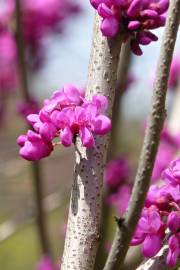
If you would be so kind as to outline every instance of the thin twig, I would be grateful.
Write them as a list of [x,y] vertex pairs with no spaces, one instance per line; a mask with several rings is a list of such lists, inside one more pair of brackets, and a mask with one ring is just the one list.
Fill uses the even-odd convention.
[[[101,201],[102,199],[103,172],[107,153],[109,136],[95,137],[95,147],[91,149],[87,149],[82,146],[78,139],[76,143],[76,159],[74,179],[72,190],[66,238],[61,270],[89,270],[94,268],[98,245],[100,240]],[[89,74],[86,92],[86,98],[91,99],[94,94],[102,94],[108,97],[109,103],[109,107],[107,113],[108,117],[112,115],[112,108],[114,100],[117,75],[118,60],[122,41],[122,37],[119,36],[114,39],[108,39],[102,36],[99,25],[100,25],[100,19],[98,15],[96,15],[95,23],[89,69]]]
[[[32,162],[31,164],[33,176],[34,184],[35,194],[34,194],[36,202],[37,218],[36,218],[39,234],[42,251],[45,254],[49,254],[49,246],[46,228],[45,223],[45,215],[43,209],[43,188],[42,177],[40,167],[40,162]],[[26,102],[30,102],[30,95],[28,87],[28,82],[27,69],[25,57],[25,44],[23,36],[22,26],[21,15],[21,7],[20,0],[16,0],[16,21],[17,27],[16,36],[17,40],[18,56],[19,70],[21,89],[23,97]]]
[[113,244],[105,266],[103,270],[112,270],[119,269],[123,265],[124,259],[127,253],[130,242],[140,216],[142,208],[143,208],[145,199],[149,186],[152,172],[157,151],[160,138],[160,134],[162,129],[166,112],[165,108],[165,104],[169,71],[178,30],[180,14],[180,0],[170,0],[170,7],[166,24],[165,31],[157,71],[157,76],[155,81],[153,98],[152,102],[152,106],[144,141],[134,186],[129,206],[123,223],[117,228]]

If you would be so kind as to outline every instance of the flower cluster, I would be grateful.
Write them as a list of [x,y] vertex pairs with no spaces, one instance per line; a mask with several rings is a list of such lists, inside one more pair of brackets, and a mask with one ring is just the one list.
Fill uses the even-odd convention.
[[[67,147],[72,145],[78,135],[80,137],[83,146],[89,148],[94,146],[94,135],[104,135],[111,130],[111,120],[106,116],[104,114],[108,106],[108,102],[106,97],[101,95],[94,95],[91,101],[86,100],[78,89],[72,85],[65,85],[61,90],[55,91],[50,100],[45,100],[43,108],[39,112],[38,114],[32,114],[28,115],[27,119],[29,123],[33,127],[34,131],[29,130],[26,135],[19,136],[18,143],[21,147],[20,151],[20,155],[27,160],[38,160],[49,155],[52,151],[55,145],[62,143],[61,144]],[[60,138],[60,142],[53,143],[53,140],[58,137]]]
[[156,158],[154,167],[152,175],[152,181],[160,180],[162,171],[166,168],[177,152],[180,147],[180,143],[179,134],[177,135],[172,135],[167,128],[168,127],[164,127],[162,132],[161,133],[161,137],[160,144]]
[[113,205],[116,209],[118,214],[123,215],[128,205],[129,200],[131,192],[131,186],[128,182],[129,179],[131,175],[131,171],[127,158],[121,157],[114,160],[111,160],[107,165],[105,171],[105,178],[104,180],[106,185],[108,189],[107,203],[111,206]]
[[168,81],[169,88],[173,90],[177,88],[178,84],[179,82],[180,84],[180,58],[176,56],[176,57],[173,58],[170,71],[169,78],[169,83]]
[[152,257],[156,255],[160,249],[164,240],[165,236],[168,237],[168,252],[166,262],[169,267],[173,267],[176,265],[177,261],[180,256],[180,159],[171,162],[168,168],[164,170],[163,175],[164,183],[159,187],[154,185],[150,187],[146,200],[144,209],[143,209],[141,217],[139,221],[133,238],[131,244],[136,245],[142,244],[142,252],[145,257]]
[[169,0],[153,0],[149,1],[145,0],[90,0],[93,7],[97,10],[98,14],[102,17],[101,30],[104,36],[109,37],[113,37],[117,35],[120,31],[124,32],[126,41],[129,37],[131,40],[131,48],[134,53],[138,55],[142,55],[142,51],[139,45],[147,45],[153,41],[157,41],[157,36],[153,34],[150,30],[158,28],[164,26],[166,17],[165,14],[168,8],[169,4]]

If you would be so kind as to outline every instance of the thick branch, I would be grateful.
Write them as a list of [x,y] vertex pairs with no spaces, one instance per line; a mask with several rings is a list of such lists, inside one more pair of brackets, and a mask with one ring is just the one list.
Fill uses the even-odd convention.
[[[83,148],[78,138],[76,144],[76,159],[74,180],[71,197],[67,230],[62,265],[60,270],[89,270],[94,268],[95,259],[100,238],[101,203],[103,180],[103,172],[108,146],[108,136],[95,137],[96,142],[94,148],[90,149]],[[109,107],[107,113],[108,117],[112,115],[112,107],[114,100],[117,72],[118,61],[121,45],[121,37],[109,40],[102,36],[99,25],[100,23],[100,18],[96,14],[92,48],[90,59],[89,72],[86,96],[90,100],[94,94],[102,94],[108,97],[109,103]]]
[[[45,224],[45,217],[43,209],[43,186],[40,167],[40,162],[32,162],[31,164],[33,176],[35,193],[36,209],[37,211],[36,215],[37,225],[39,233],[40,241],[42,249],[42,252],[46,254],[49,253],[49,246],[47,234]],[[27,73],[27,69],[25,57],[25,46],[22,29],[21,14],[21,4],[20,6],[21,1],[20,0],[16,0],[16,23],[17,27],[16,36],[17,40],[18,56],[19,69],[20,81],[21,89],[23,96],[24,100],[28,103],[31,99],[28,87]]]
[[104,270],[113,270],[122,265],[125,257],[127,253],[131,238],[138,222],[144,202],[149,186],[152,172],[160,138],[160,134],[163,126],[166,111],[165,110],[165,102],[167,89],[168,77],[178,29],[180,14],[180,0],[170,0],[170,8],[165,30],[163,42],[161,48],[161,52],[157,72],[157,76],[155,81],[153,98],[152,102],[152,106],[144,141],[134,186],[131,199],[125,219],[117,229],[112,248],[105,266]]
[[[127,84],[128,74],[130,64],[131,54],[129,43],[125,44],[123,44],[120,54],[120,58],[119,60],[117,74],[117,78],[115,94],[115,98],[113,107],[112,120],[112,129],[110,137],[109,147],[108,151],[107,160],[112,160],[110,159],[115,158],[116,154],[119,154],[118,150],[119,140],[119,125],[121,117],[120,107],[121,105],[121,98],[123,94]],[[101,228],[102,240],[101,240],[97,256],[96,264],[95,265],[95,269],[102,269],[105,263],[105,262],[107,255],[105,249],[105,244],[107,240],[109,225],[110,216],[111,212],[109,207],[106,202],[106,197],[109,195],[105,192],[103,195],[102,218],[101,224]]]

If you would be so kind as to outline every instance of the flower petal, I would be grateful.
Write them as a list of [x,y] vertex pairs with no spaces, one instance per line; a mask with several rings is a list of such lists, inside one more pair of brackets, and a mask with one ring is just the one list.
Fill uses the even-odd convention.
[[94,139],[92,133],[85,127],[81,127],[79,132],[80,136],[83,146],[84,146],[88,148],[93,147],[94,145]]

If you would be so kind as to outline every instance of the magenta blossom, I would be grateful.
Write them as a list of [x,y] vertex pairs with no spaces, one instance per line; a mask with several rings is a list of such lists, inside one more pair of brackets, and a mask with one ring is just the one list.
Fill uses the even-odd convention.
[[160,216],[156,208],[154,207],[153,207],[148,209],[144,210],[144,212],[138,223],[138,225],[136,231],[132,240],[131,245],[143,244],[142,245],[142,252],[145,257],[151,257],[155,256],[160,249],[162,244],[162,241],[164,236],[165,228]]
[[162,171],[166,169],[170,162],[172,160],[180,146],[180,143],[179,134],[176,136],[171,134],[165,126],[162,131],[161,134],[160,146],[159,147],[155,162],[152,175],[152,180],[155,181],[160,179],[161,177]]
[[71,17],[75,13],[79,12],[79,6],[71,0],[36,0],[34,3],[34,0],[24,0],[22,7],[22,21],[23,29],[25,40],[27,44],[27,48],[30,56],[36,56],[32,58],[37,61],[31,64],[37,65],[34,67],[39,67],[42,63],[44,57],[44,53],[43,38],[52,33],[59,33],[63,32],[64,28],[64,23],[66,19]]
[[13,0],[4,0],[6,1],[1,1],[0,6],[0,32],[3,29],[7,28],[9,24],[11,19],[12,19],[15,6],[15,1]]
[[105,184],[106,184],[108,188],[113,188],[111,189],[117,188],[127,180],[130,176],[131,172],[130,167],[126,158],[121,157],[114,160],[112,160],[106,165],[105,174]]
[[169,80],[168,84],[170,89],[176,89],[178,85],[180,78],[180,58],[176,56],[176,57],[173,58],[172,62],[169,76]]
[[[41,149],[40,153],[38,152],[37,143],[32,142],[29,138],[27,140],[20,151],[21,156],[29,160],[36,159],[40,159],[49,154],[52,150],[53,139],[59,137],[60,143],[67,147],[74,143],[77,137],[80,138],[83,146],[88,148],[94,146],[94,135],[104,135],[110,131],[111,127],[111,121],[104,113],[108,105],[107,97],[99,95],[93,96],[92,100],[88,101],[81,96],[81,94],[77,88],[71,85],[67,85],[62,89],[55,92],[52,96],[50,100],[46,100],[43,107],[38,114],[32,114],[28,115],[27,120],[33,127],[35,131],[33,134],[37,136]],[[45,154],[44,156],[43,147],[45,147]],[[38,157],[34,156],[36,152]],[[31,155],[32,151],[34,155]]]
[[17,86],[17,57],[16,44],[13,36],[11,32],[6,31],[2,31],[4,32],[0,32],[0,91],[9,91],[13,89]]
[[172,161],[169,166],[163,173],[163,175],[162,173],[164,179],[169,183],[172,183],[170,184],[177,186],[175,185],[180,185],[180,159],[179,159]]
[[180,255],[180,233],[178,233],[176,234],[171,236],[169,239],[168,243],[169,247],[169,251],[167,257],[166,262],[169,267],[175,267],[178,259]]
[[[132,240],[132,245],[137,245],[142,244],[142,251],[145,257],[152,257],[156,255],[159,250],[161,246],[162,240],[169,238],[168,243],[168,254],[166,260],[167,265],[170,267],[174,267],[180,257],[180,237],[179,233],[180,229],[180,185],[178,177],[180,173],[179,159],[171,162],[169,167],[163,173],[164,181],[161,186],[154,185],[150,187],[140,219],[138,223],[136,231]],[[145,238],[148,236],[148,239]]]
[[21,146],[20,152],[21,157],[30,161],[36,161],[41,159],[50,155],[50,154],[53,150],[53,147],[51,143],[49,142],[44,141],[40,135],[30,130],[29,130],[27,134],[28,135],[22,135],[18,137],[17,143]]
[[172,231],[170,232],[177,233],[180,229],[180,212],[179,210],[177,211],[173,211],[169,214],[167,223],[169,228]]
[[41,261],[37,264],[36,269],[37,270],[56,270],[58,269],[53,263],[50,257],[46,255],[42,257]]
[[120,186],[118,190],[114,193],[109,195],[107,198],[107,203],[112,206],[112,205],[115,206],[116,210],[119,215],[123,215],[125,212],[128,206],[129,201],[131,193],[131,189],[132,189],[130,185],[126,184],[125,184],[121,186]]
[[35,114],[39,112],[39,108],[38,103],[35,99],[32,99],[27,102],[22,102],[18,104],[17,105],[17,110],[20,115],[24,118],[25,118],[30,114]]
[[155,164],[153,170],[152,176],[152,180],[155,181],[159,180],[161,178],[161,174],[162,172],[167,166],[173,158],[175,155],[176,151],[177,150],[168,144],[161,142],[159,147],[155,162]]
[[122,0],[90,0],[92,6],[96,9],[98,13],[102,18],[101,26],[101,30],[104,36],[111,38],[115,36],[120,32],[124,32],[126,41],[129,37],[131,40],[131,48],[134,53],[138,55],[142,55],[142,51],[139,45],[147,45],[153,41],[157,41],[157,36],[153,34],[150,30],[158,28],[165,25],[165,14],[168,8],[169,4],[169,0],[155,0],[151,1],[141,0],[132,0],[126,1]]

